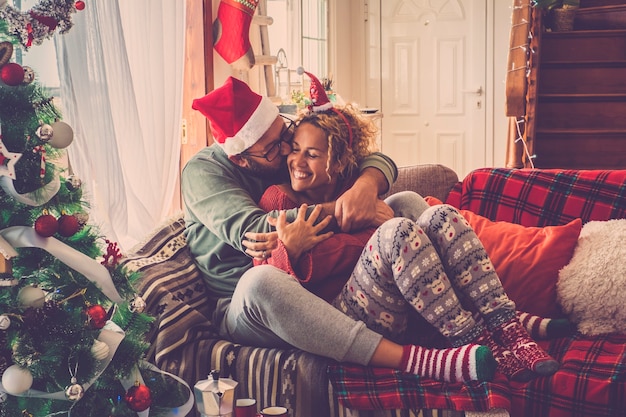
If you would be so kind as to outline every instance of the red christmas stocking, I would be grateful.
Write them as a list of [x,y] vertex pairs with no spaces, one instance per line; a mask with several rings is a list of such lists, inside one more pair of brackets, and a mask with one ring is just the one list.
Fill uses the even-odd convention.
[[217,17],[213,23],[214,45],[215,50],[222,56],[227,63],[231,64],[233,68],[240,70],[248,70],[254,66],[255,61],[254,56],[249,39],[249,33],[251,21],[259,0],[221,0],[218,8]]

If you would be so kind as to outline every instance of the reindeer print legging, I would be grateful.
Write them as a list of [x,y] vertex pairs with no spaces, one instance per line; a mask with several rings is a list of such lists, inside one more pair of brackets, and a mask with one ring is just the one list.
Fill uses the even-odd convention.
[[[393,218],[380,226],[367,243],[348,281],[333,303],[339,309],[353,318],[364,322],[371,329],[393,340],[398,340],[406,333],[409,314],[419,313],[456,347],[471,342],[483,328],[477,325],[473,312],[478,313],[491,326],[503,323],[515,316],[515,304],[508,298],[485,250],[473,229],[456,209],[448,205],[437,205],[427,209],[416,222],[406,218]],[[461,298],[470,304],[471,312],[462,306]]]

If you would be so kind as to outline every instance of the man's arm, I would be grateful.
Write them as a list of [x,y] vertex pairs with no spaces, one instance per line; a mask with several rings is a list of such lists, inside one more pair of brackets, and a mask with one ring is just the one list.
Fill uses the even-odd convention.
[[[352,187],[339,197],[329,213],[333,213],[338,226],[343,232],[349,232],[371,226],[377,227],[387,220],[393,217],[393,211],[378,197],[386,192],[397,178],[398,172],[397,167],[393,161],[384,154],[376,152],[364,160],[360,167],[360,175]],[[324,208],[324,213],[331,209],[330,204]]]

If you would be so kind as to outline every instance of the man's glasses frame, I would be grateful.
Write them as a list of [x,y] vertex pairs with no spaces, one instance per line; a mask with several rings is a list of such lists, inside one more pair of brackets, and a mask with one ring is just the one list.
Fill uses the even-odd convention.
[[284,119],[286,128],[282,130],[278,138],[264,154],[256,154],[250,153],[245,151],[240,153],[240,155],[266,159],[268,162],[272,162],[274,160],[280,155],[283,143],[287,144],[291,149],[293,137],[296,125],[295,121],[281,114],[280,116]]

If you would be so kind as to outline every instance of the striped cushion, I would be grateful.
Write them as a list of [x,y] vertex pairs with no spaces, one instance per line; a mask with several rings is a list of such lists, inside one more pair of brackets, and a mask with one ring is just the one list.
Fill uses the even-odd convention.
[[[196,266],[185,242],[184,231],[184,222],[181,217],[176,217],[160,228],[143,244],[125,257],[121,263],[130,270],[139,272],[143,275],[137,288],[147,305],[146,311],[157,318],[149,335],[151,346],[148,358],[162,369],[178,375],[192,385],[199,379],[206,379],[208,364],[197,363],[195,358],[190,362],[186,361],[185,350],[197,342],[215,337],[216,333],[210,322],[212,311],[204,281]],[[200,367],[204,368],[200,378],[198,372]]]

